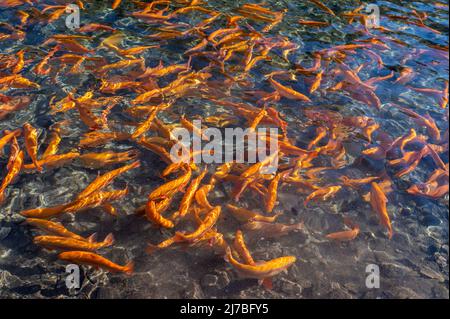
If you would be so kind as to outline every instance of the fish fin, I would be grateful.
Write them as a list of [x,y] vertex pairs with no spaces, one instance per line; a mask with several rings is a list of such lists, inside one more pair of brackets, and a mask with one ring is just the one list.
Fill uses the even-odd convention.
[[388,232],[388,236],[389,240],[391,240],[393,236],[393,231],[392,227],[389,227]]
[[369,191],[368,193],[362,196],[364,201],[369,202],[371,201],[371,196]]
[[271,278],[266,278],[262,280],[260,284],[261,284],[268,290],[273,290],[273,282]]
[[134,262],[132,261],[128,262],[124,267],[124,272],[129,275],[131,275],[134,271]]
[[103,242],[106,248],[107,247],[108,247],[113,245],[115,241],[114,237],[112,233],[108,234],[106,238],[105,238]]
[[89,243],[95,243],[97,238],[97,233],[94,233],[88,237],[87,240]]

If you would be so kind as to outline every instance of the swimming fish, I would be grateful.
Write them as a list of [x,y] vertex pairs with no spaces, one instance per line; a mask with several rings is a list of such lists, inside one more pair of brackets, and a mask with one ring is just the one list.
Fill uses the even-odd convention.
[[125,266],[121,266],[101,256],[91,252],[79,251],[71,251],[69,252],[64,252],[59,254],[58,257],[61,260],[77,264],[84,264],[99,268],[103,268],[111,272],[122,272],[130,275],[133,273],[134,267],[133,262],[128,262]]
[[393,235],[393,231],[390,218],[387,209],[387,204],[388,200],[384,192],[376,182],[372,182],[371,185],[370,197],[370,201],[372,208],[378,215],[382,224],[388,229],[388,234],[390,240]]

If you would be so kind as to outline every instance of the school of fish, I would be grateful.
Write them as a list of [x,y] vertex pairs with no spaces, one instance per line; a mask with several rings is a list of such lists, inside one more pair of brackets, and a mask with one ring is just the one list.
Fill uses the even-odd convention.
[[[154,153],[166,167],[158,176],[159,185],[143,197],[139,207],[135,207],[136,223],[152,223],[155,232],[164,228],[173,235],[158,243],[148,243],[147,254],[157,254],[159,250],[183,247],[189,250],[205,248],[222,257],[240,277],[256,279],[268,289],[272,288],[271,278],[295,265],[301,269],[302,256],[280,256],[271,260],[254,260],[245,240],[246,234],[257,233],[266,238],[283,236],[309,227],[300,220],[294,224],[282,224],[277,221],[284,213],[280,204],[279,193],[295,193],[301,198],[305,209],[319,202],[330,202],[348,193],[357,194],[377,218],[388,240],[396,235],[396,205],[389,200],[395,192],[441,201],[449,193],[448,127],[439,127],[435,117],[443,114],[448,124],[448,79],[438,80],[432,88],[420,86],[421,71],[408,62],[423,56],[448,69],[448,47],[432,45],[426,50],[416,50],[401,58],[399,68],[385,64],[384,55],[406,44],[394,36],[394,31],[382,26],[368,27],[369,18],[362,3],[350,11],[339,11],[318,0],[305,1],[313,11],[328,15],[323,21],[297,16],[298,28],[326,28],[337,18],[353,30],[353,41],[308,52],[301,63],[292,57],[303,50],[301,45],[278,32],[277,27],[290,12],[286,9],[275,10],[263,4],[250,3],[237,6],[233,12],[219,12],[205,0],[107,1],[108,10],[116,10],[140,25],[152,27],[136,46],[128,46],[132,33],[112,27],[106,22],[83,24],[77,29],[51,35],[36,46],[25,46],[19,51],[6,49],[26,40],[28,27],[38,24],[51,24],[65,17],[67,6],[74,1],[82,11],[89,10],[90,1],[0,0],[0,10],[11,10],[10,20],[0,22],[0,122],[27,108],[44,83],[62,86],[62,78],[90,74],[90,87],[65,89],[66,94],[49,96],[47,104],[53,124],[47,129],[26,121],[14,129],[0,132],[0,153],[6,164],[1,168],[0,205],[12,197],[10,187],[24,176],[34,176],[76,163],[99,174],[69,202],[50,207],[29,207],[19,213],[26,218],[25,225],[39,232],[33,243],[56,253],[61,261],[88,265],[114,272],[133,274],[135,263],[119,264],[100,255],[105,247],[114,247],[114,234],[109,234],[99,242],[96,235],[82,236],[66,228],[59,219],[66,214],[96,213],[98,207],[115,219],[126,213],[114,208],[114,202],[130,197],[133,180],[121,188],[114,187],[114,180],[132,170],[147,174],[142,168],[144,151]],[[174,143],[172,129],[182,127],[195,132],[194,120],[201,118],[204,126],[222,128],[240,126],[254,131],[260,127],[278,127],[279,166],[276,175],[260,174],[268,160],[250,164],[231,162],[214,165],[172,162],[170,151]],[[377,113],[387,108],[410,123],[410,129],[400,136],[392,136],[383,128],[385,124],[365,115],[343,115],[340,111],[316,105],[330,95],[350,99]],[[380,99],[377,89],[381,82],[433,98],[434,113],[419,113],[408,105]],[[336,242],[358,240],[359,231],[367,231],[343,214],[342,229],[322,230],[324,239]],[[181,43],[191,45],[183,53],[184,62],[171,64],[145,58],[147,53]],[[387,19],[406,23],[439,34],[423,13],[413,12],[407,16],[388,15]],[[178,108],[193,97],[211,106],[213,113],[195,116]],[[69,127],[80,124],[85,132],[69,152],[59,151]],[[425,160],[435,168],[421,181],[407,178]],[[224,216],[235,218],[240,226],[233,234],[221,232]],[[351,168],[375,161],[365,175],[350,174]],[[358,144],[362,150],[356,159],[348,155],[348,144]],[[129,146],[125,151],[117,152],[103,150],[109,143]],[[302,122],[286,120],[286,107],[299,115]],[[399,179],[410,184],[401,191],[396,185]],[[361,70],[371,70],[372,78],[362,77]],[[264,77],[256,77],[251,74],[257,68]],[[271,142],[267,136],[258,136],[262,141]],[[214,196],[218,192],[225,194],[219,200]],[[200,132],[202,140],[208,141],[209,137]]]

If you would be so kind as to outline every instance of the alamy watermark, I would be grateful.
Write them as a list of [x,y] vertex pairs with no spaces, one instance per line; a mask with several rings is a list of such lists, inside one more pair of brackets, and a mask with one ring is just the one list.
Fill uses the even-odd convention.
[[78,5],[74,4],[68,4],[66,8],[66,13],[69,13],[65,21],[66,27],[72,30],[80,28],[80,8]]
[[367,288],[370,289],[376,289],[380,288],[380,269],[378,265],[374,264],[368,264],[366,268],[366,273],[368,273],[365,283]]
[[72,264],[70,264],[66,266],[66,273],[68,274],[65,280],[66,286],[69,289],[78,289],[81,287],[80,274],[80,269],[78,265]]
[[365,12],[369,14],[367,19],[366,22],[366,27],[370,29],[371,28],[375,28],[380,27],[380,9],[378,5],[374,4],[368,4],[365,8]]

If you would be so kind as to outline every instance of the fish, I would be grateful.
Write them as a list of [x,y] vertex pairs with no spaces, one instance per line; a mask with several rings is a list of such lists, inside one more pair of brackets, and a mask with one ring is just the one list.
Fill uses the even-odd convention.
[[316,21],[300,19],[298,22],[300,25],[304,25],[316,27],[324,27],[329,26],[329,23],[327,22],[320,21]]
[[325,138],[328,133],[328,130],[324,127],[318,127],[316,130],[316,132],[317,136],[309,143],[307,148],[308,150],[312,150],[314,146],[318,144],[323,138]]
[[272,212],[276,204],[278,188],[278,186],[282,176],[281,174],[277,174],[269,184],[267,196],[265,200],[265,207],[267,212],[270,213]]
[[231,248],[227,248],[226,259],[230,264],[241,276],[249,278],[253,278],[261,280],[272,277],[284,271],[293,265],[298,259],[294,256],[290,256],[280,257],[269,261],[257,263],[256,265],[249,265],[241,263],[234,258],[232,254]]
[[422,116],[415,112],[411,110],[404,107],[398,107],[398,108],[401,112],[406,114],[412,118],[418,124],[416,125],[425,126],[429,135],[432,139],[436,141],[440,141],[441,139],[441,132],[433,118],[427,114],[423,116]]
[[4,134],[3,137],[0,138],[0,154],[2,153],[5,146],[10,143],[13,139],[18,137],[22,134],[22,130],[21,129],[17,129],[13,131],[4,131],[3,134]]
[[385,194],[377,182],[372,182],[371,185],[370,197],[370,201],[372,208],[378,215],[380,219],[382,225],[388,229],[388,236],[390,240],[393,235],[393,230],[390,218],[387,209],[387,204],[388,200]]
[[232,213],[234,217],[240,221],[246,222],[253,221],[258,221],[272,223],[276,221],[277,219],[281,214],[281,213],[276,214],[272,216],[265,216],[247,209],[239,207],[236,206],[231,204],[227,204],[226,206],[228,210]]
[[237,230],[235,235],[235,239],[233,243],[234,248],[238,254],[243,260],[245,264],[251,265],[255,265],[256,264],[247,247],[245,243],[245,240],[242,231],[238,230]]
[[[61,154],[49,155],[37,161],[40,167],[48,169],[60,167],[66,164],[71,162],[80,156],[80,154],[75,152],[68,152],[70,153]],[[36,168],[34,164],[24,164],[23,166],[23,170],[26,171],[32,171]]]
[[87,251],[95,251],[113,245],[114,241],[114,238],[112,234],[109,234],[104,240],[103,242],[94,243],[83,240],[80,240],[69,237],[51,236],[37,236],[33,238],[33,242],[38,245],[42,246],[48,249],[55,250],[72,251],[70,250]]
[[115,29],[112,27],[107,25],[95,23],[92,23],[85,25],[77,29],[77,32],[84,33],[99,31],[102,31],[115,32]]
[[294,224],[288,225],[283,224],[279,223],[273,223],[265,221],[251,220],[242,226],[242,228],[250,232],[256,233],[266,238],[272,238],[284,236],[294,231],[294,232],[299,231],[304,229],[304,223],[302,222]]
[[[124,197],[128,194],[128,188],[122,190],[118,190],[107,192],[100,192],[94,193],[88,196],[77,199],[65,207],[62,212],[67,213],[74,213],[91,208],[95,208],[103,205],[110,202],[110,201],[114,201],[120,199]],[[107,210],[108,213],[112,213],[112,215],[116,216],[115,211]]]
[[51,207],[45,208],[38,208],[26,210],[20,212],[21,215],[28,218],[45,219],[51,218],[58,215],[63,213],[65,209],[71,205],[71,203],[67,204],[63,204]]
[[213,207],[209,202],[207,198],[207,196],[212,189],[214,188],[214,184],[208,184],[199,188],[195,193],[195,200],[197,204],[201,207],[211,210],[213,209]]
[[39,164],[37,156],[38,148],[38,135],[37,131],[31,124],[27,123],[26,122],[23,126],[23,130],[25,142],[25,147],[29,156],[32,160],[33,163],[37,170],[41,172],[43,170],[41,165]]
[[332,10],[320,1],[318,0],[308,0],[313,3],[323,10],[324,11],[328,13],[333,16],[337,16],[336,15],[333,10]]
[[349,230],[331,233],[325,236],[328,239],[340,241],[350,241],[355,239],[358,235],[360,231],[360,227],[357,225],[353,223],[348,220],[344,220],[345,224],[352,229]]
[[128,133],[122,132],[104,132],[94,131],[85,134],[83,140],[82,138],[79,144],[81,148],[94,147],[102,146],[109,142],[116,141],[122,141],[127,140],[132,136]]
[[145,210],[146,216],[148,220],[154,223],[158,226],[160,227],[169,228],[169,229],[175,227],[174,223],[172,221],[165,218],[157,211],[156,205],[154,201],[149,200],[147,203]]
[[17,178],[21,171],[24,159],[24,152],[20,148],[14,136],[11,148],[10,155],[7,166],[7,173],[5,177],[4,177],[0,186],[0,204],[5,201],[5,191],[8,186]]
[[448,183],[444,183],[442,184],[435,181],[434,182],[422,183],[413,185],[409,188],[406,190],[409,194],[417,196],[425,197],[433,199],[439,199],[443,197],[447,194],[449,193],[449,185]]
[[165,198],[170,196],[177,192],[185,186],[190,181],[192,173],[192,171],[189,166],[188,167],[185,174],[176,179],[162,185],[151,192],[148,197],[148,201],[152,201]]
[[184,115],[183,115],[180,120],[180,124],[185,128],[187,129],[194,134],[199,137],[203,140],[208,141],[210,141],[210,137],[203,133],[202,128],[197,127],[192,123],[188,120],[186,119]]
[[313,192],[309,195],[307,197],[304,202],[304,206],[306,207],[310,201],[319,198],[325,201],[334,196],[341,190],[342,186],[336,185],[338,186],[330,186],[322,188],[319,189]]
[[61,130],[60,126],[64,123],[57,123],[57,125],[53,126],[52,129],[47,147],[41,157],[42,160],[44,160],[48,157],[54,155],[58,153],[60,143],[62,139],[60,134]]
[[301,93],[296,91],[289,87],[284,86],[272,78],[269,78],[269,81],[271,84],[280,95],[288,99],[298,100],[311,103],[312,102],[308,97]]
[[111,165],[117,164],[134,160],[136,160],[139,154],[138,150],[129,150],[131,151],[117,153],[113,152],[95,153],[87,153],[79,156],[78,159],[82,164],[83,166],[91,168],[101,168],[106,166]]
[[175,232],[175,240],[178,242],[184,242],[186,241],[191,243],[196,241],[214,226],[218,220],[221,213],[221,206],[216,206],[208,212],[204,220],[194,232],[188,234],[179,232]]
[[382,178],[378,176],[372,176],[359,179],[352,179],[346,176],[340,176],[339,178],[342,182],[344,186],[353,188],[354,189],[358,189],[363,186],[366,185],[370,184],[375,181],[376,181]]
[[192,180],[183,197],[180,204],[178,211],[172,215],[172,219],[181,218],[183,218],[188,213],[194,199],[196,193],[202,181],[205,177],[207,173],[208,172],[206,168],[196,177],[196,178]]
[[66,261],[72,263],[80,264],[84,264],[99,268],[103,268],[111,272],[122,272],[131,275],[134,269],[134,263],[132,262],[127,263],[125,266],[121,266],[101,256],[91,252],[79,251],[71,251],[69,252],[64,252],[59,254],[58,257],[61,260]]
[[132,163],[111,171],[99,176],[92,182],[79,194],[78,193],[77,199],[83,198],[93,194],[95,192],[100,190],[104,188],[110,184],[119,176],[129,171],[140,167],[141,164],[139,160]]
[[320,86],[321,85],[324,71],[322,70],[316,74],[316,77],[312,85],[311,86],[309,93],[311,94],[315,92]]
[[92,242],[95,234],[87,239],[77,234],[70,231],[66,228],[60,223],[49,221],[44,219],[32,218],[27,218],[24,223],[31,226],[36,227],[44,231],[60,237],[65,237],[75,239],[79,241],[83,241]]

